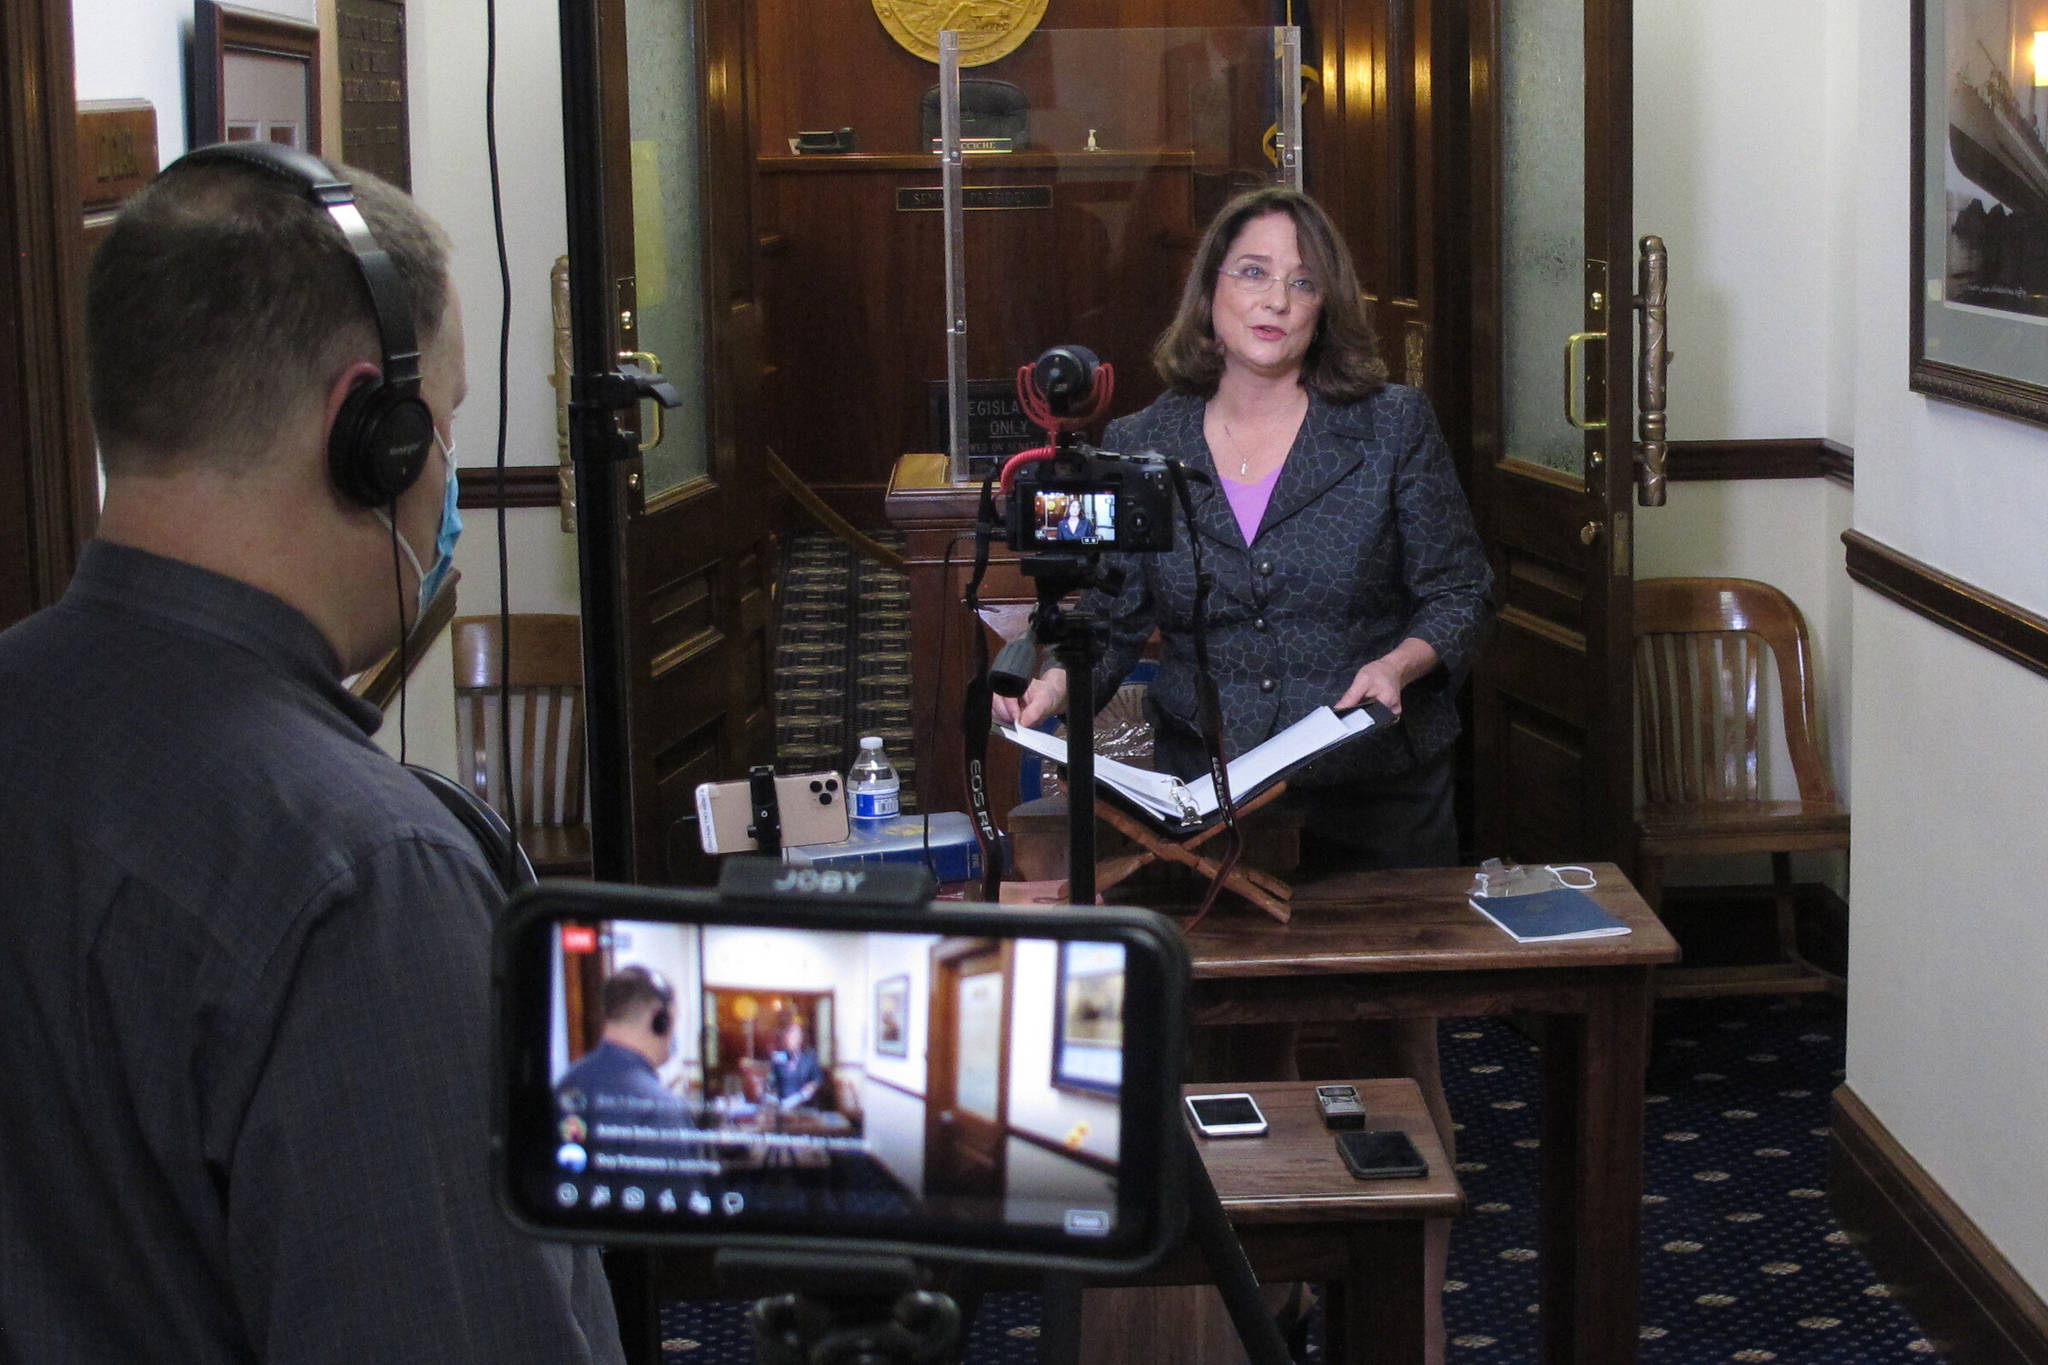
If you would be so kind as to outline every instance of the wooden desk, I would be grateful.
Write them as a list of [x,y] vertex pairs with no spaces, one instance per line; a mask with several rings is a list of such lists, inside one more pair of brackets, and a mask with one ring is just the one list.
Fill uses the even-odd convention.
[[1194,963],[1192,1020],[1210,1025],[1524,1013],[1552,1016],[1543,1042],[1542,1359],[1550,1365],[1623,1365],[1636,1359],[1638,1335],[1638,1233],[1642,1177],[1643,1089],[1654,966],[1678,960],[1678,946],[1613,864],[1591,864],[1599,885],[1590,895],[1633,930],[1626,936],[1542,945],[1517,943],[1465,904],[1471,869],[1435,869],[1359,874],[1297,886],[1292,921],[1284,926],[1242,904],[1221,906],[1188,940]]
[[[1404,1078],[1356,1080],[1369,1128],[1405,1130],[1430,1166],[1426,1176],[1361,1182],[1348,1173],[1316,1108],[1310,1083],[1184,1086],[1188,1095],[1241,1089],[1253,1094],[1268,1119],[1269,1133],[1256,1138],[1195,1139],[1217,1195],[1262,1283],[1325,1282],[1325,1359],[1335,1362],[1422,1362],[1427,1288],[1423,1220],[1456,1217],[1466,1202],[1414,1081]],[[1098,1314],[1084,1332],[1084,1357],[1091,1361],[1144,1360],[1146,1342],[1157,1340],[1146,1323],[1128,1321],[1144,1308],[1125,1296],[1111,1300],[1108,1323]],[[1162,1285],[1209,1284],[1209,1266],[1190,1244],[1137,1283]]]

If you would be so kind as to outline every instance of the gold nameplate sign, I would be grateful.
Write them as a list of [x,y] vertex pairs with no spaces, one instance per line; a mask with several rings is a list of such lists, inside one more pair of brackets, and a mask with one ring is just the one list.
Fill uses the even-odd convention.
[[906,50],[923,59],[937,63],[939,32],[949,28],[960,33],[959,61],[963,68],[986,64],[1010,54],[1028,38],[1043,18],[1048,0],[871,0],[875,13],[889,34]]
[[[1052,206],[1052,190],[1050,186],[980,186],[962,188],[963,206],[965,210],[1015,210],[1048,208]],[[943,212],[943,186],[901,188],[897,189],[895,207],[898,212]]]

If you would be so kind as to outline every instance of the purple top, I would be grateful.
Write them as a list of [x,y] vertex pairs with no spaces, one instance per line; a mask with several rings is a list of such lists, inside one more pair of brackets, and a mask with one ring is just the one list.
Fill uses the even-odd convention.
[[1247,547],[1252,543],[1271,499],[1283,463],[1274,467],[1262,480],[1248,483],[1240,482],[1218,474]]

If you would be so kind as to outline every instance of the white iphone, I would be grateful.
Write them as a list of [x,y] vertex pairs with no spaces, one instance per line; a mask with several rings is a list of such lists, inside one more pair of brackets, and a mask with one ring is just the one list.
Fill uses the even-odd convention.
[[1205,1137],[1236,1137],[1261,1135],[1267,1131],[1268,1125],[1254,1098],[1248,1093],[1236,1093],[1188,1096],[1185,1102],[1196,1129]]

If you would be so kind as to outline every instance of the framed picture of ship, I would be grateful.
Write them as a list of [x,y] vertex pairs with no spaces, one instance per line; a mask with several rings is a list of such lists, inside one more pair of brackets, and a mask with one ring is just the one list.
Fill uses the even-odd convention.
[[1915,391],[2048,425],[2048,30],[2037,34],[2033,0],[1914,0],[1913,67],[1911,386]]

